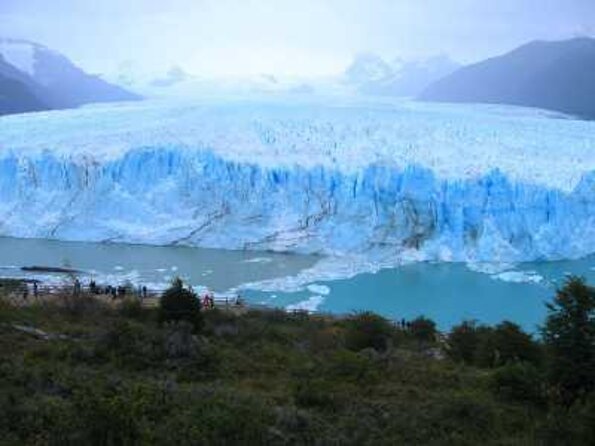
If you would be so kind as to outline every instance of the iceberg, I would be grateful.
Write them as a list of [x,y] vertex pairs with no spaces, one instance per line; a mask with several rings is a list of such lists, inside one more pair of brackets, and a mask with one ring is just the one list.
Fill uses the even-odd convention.
[[433,104],[396,101],[333,100],[286,101],[268,100],[123,103],[4,117],[0,118],[0,235],[84,241],[119,242],[361,256],[370,259],[402,259],[477,262],[510,262],[581,257],[595,252],[595,124],[539,110],[494,106]]

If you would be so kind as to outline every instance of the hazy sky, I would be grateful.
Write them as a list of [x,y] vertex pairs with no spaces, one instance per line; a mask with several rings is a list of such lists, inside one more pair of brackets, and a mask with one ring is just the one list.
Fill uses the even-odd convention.
[[418,58],[445,53],[458,61],[467,62],[501,53],[532,39],[556,39],[582,35],[595,35],[595,0],[0,0],[0,33],[6,37],[16,37],[34,40],[61,51],[88,70],[97,73],[114,71],[122,62],[130,61],[139,68],[151,71],[163,71],[175,63],[191,72],[208,76],[268,74],[310,76],[333,74],[342,71],[356,53],[375,52],[389,60],[397,57]]

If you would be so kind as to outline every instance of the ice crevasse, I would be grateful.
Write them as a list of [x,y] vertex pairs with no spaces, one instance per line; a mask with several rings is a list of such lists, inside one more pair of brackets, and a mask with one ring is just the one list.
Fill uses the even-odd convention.
[[595,252],[595,123],[575,120],[535,110],[489,106],[433,105],[402,102],[329,105],[318,104],[246,101],[242,103],[161,103],[118,104],[0,118],[0,236],[29,237],[283,251],[337,255],[348,253],[450,261],[512,261],[582,257]]

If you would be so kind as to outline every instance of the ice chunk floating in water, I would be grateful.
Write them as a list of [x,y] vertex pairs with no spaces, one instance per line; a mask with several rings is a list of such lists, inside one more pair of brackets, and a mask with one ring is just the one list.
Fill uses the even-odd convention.
[[108,241],[332,254],[355,254],[374,260],[457,260],[473,262],[513,262],[522,260],[572,258],[595,252],[595,123],[568,119],[556,119],[538,110],[481,106],[402,103],[323,105],[313,103],[292,105],[270,102],[182,104],[146,103],[100,106],[75,110],[4,117],[0,119],[0,235],[95,241]]

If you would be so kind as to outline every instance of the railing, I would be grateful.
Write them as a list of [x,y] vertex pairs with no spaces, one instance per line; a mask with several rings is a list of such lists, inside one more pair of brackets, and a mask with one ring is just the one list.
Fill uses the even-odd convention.
[[[85,295],[109,297],[111,301],[117,302],[127,297],[136,297],[144,304],[156,305],[160,296],[168,288],[147,288],[144,296],[142,288],[119,287],[126,292],[118,294],[118,287],[115,294],[96,291],[106,291],[109,286],[98,285],[94,288],[87,285],[78,287],[73,284],[50,284],[40,285],[40,282],[22,281],[21,286],[13,287],[12,292],[12,302],[17,305],[25,303],[42,302],[44,297],[53,296],[70,296]],[[239,308],[251,310],[279,310],[297,316],[318,315],[323,316],[331,314],[313,310],[299,309],[276,308],[263,304],[248,302],[238,296],[215,295],[211,294],[215,308]],[[411,330],[410,321],[400,320],[390,320],[391,324],[398,330],[407,331]],[[446,334],[438,331],[435,338],[439,342],[446,342]],[[335,314],[331,315],[336,318],[347,318],[350,314]],[[202,304],[204,297],[198,296]],[[33,284],[37,282],[37,289]]]
[[[18,286],[12,287],[8,292],[14,298],[26,301],[30,299],[42,298],[45,296],[69,295],[74,296],[83,294],[97,296],[108,297],[114,301],[128,297],[134,297],[142,300],[155,300],[159,298],[167,288],[135,288],[118,286],[102,285],[97,285],[93,287],[88,285],[62,284],[42,284],[39,282],[24,281]],[[237,295],[216,295],[209,293],[215,306],[239,306],[244,305],[244,300]],[[198,298],[203,302],[204,295],[197,294]]]

